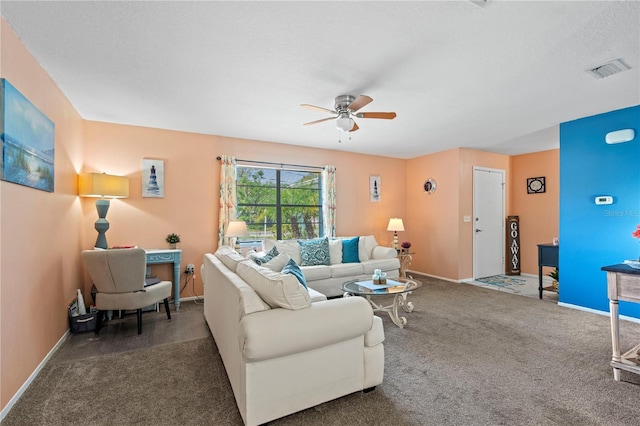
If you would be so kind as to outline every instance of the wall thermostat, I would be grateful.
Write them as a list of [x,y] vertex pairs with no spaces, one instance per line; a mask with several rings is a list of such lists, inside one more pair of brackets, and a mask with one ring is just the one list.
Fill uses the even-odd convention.
[[613,204],[613,197],[611,196],[599,196],[595,197],[595,204],[598,205],[608,205]]

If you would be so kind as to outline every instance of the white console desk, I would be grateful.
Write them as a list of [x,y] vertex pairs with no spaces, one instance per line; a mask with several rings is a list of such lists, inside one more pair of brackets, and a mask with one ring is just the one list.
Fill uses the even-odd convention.
[[620,381],[620,369],[640,374],[640,343],[623,354],[621,354],[621,348],[619,334],[620,327],[619,323],[618,306],[618,300],[640,303],[640,269],[633,269],[627,265],[621,264],[608,266],[600,268],[607,273],[607,278],[608,296],[610,300],[610,311],[612,346],[612,359],[610,364],[613,368],[614,378],[616,381]]
[[180,280],[181,270],[180,266],[182,249],[145,249],[146,255],[146,262],[148,265],[155,264],[161,264],[172,263],[174,272],[173,284],[174,286],[174,299],[175,309],[179,311],[180,305]]

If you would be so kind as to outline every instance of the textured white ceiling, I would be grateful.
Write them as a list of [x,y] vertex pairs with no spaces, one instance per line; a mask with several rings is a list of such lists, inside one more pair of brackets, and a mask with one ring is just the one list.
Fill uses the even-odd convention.
[[[510,155],[558,148],[558,123],[640,104],[640,3],[635,1],[491,1],[482,8],[469,1],[365,2],[201,2],[1,1],[1,14],[85,119],[219,135],[404,158],[410,158],[455,147],[476,148]],[[361,130],[340,136],[332,121],[306,127],[301,124],[328,116],[321,112],[299,107],[302,102],[333,109],[334,98],[341,94],[367,94],[375,100],[360,111],[396,111],[396,120],[356,119]],[[620,57],[633,69],[598,81],[584,70]]]

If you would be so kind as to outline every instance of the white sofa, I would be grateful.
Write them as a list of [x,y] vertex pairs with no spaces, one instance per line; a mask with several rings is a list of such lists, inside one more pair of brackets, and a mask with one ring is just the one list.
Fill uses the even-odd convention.
[[231,247],[223,246],[215,254],[205,253],[201,269],[204,286],[204,314],[221,356],[241,415],[246,425],[261,424],[348,394],[373,388],[382,382],[384,371],[384,332],[380,318],[374,315],[371,306],[364,298],[354,297],[327,300],[325,296],[313,290],[304,288],[293,275],[273,271],[239,255]]
[[358,247],[358,262],[348,263],[343,263],[342,240],[350,239],[354,237],[340,237],[333,239],[329,239],[330,265],[324,265],[304,266],[301,261],[300,245],[297,240],[264,240],[262,244],[262,252],[251,255],[254,257],[263,255],[271,250],[275,246],[279,253],[284,253],[294,260],[301,268],[309,287],[329,297],[343,296],[342,286],[346,281],[370,279],[375,269],[379,269],[387,274],[389,278],[398,278],[400,265],[396,250],[390,247],[379,246],[373,235],[359,236]]

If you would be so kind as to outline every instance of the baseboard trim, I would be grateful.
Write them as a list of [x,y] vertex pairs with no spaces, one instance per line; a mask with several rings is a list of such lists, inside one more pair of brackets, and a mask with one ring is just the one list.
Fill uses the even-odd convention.
[[68,328],[67,330],[32,373],[20,388],[3,408],[0,412],[0,422],[1,422],[35,379],[47,363],[64,342],[70,336],[70,331]]
[[[590,308],[583,307],[578,305],[570,304],[562,302],[558,302],[558,306],[561,306],[569,308],[583,311],[603,316],[610,317],[610,313],[607,311],[603,311]],[[640,318],[629,317],[624,315],[619,315],[619,319],[627,321],[636,323],[640,323]]]
[[[180,302],[187,301],[200,300],[204,300],[204,295],[200,296],[194,296],[184,297],[180,297]],[[173,303],[172,301],[169,303]]]

